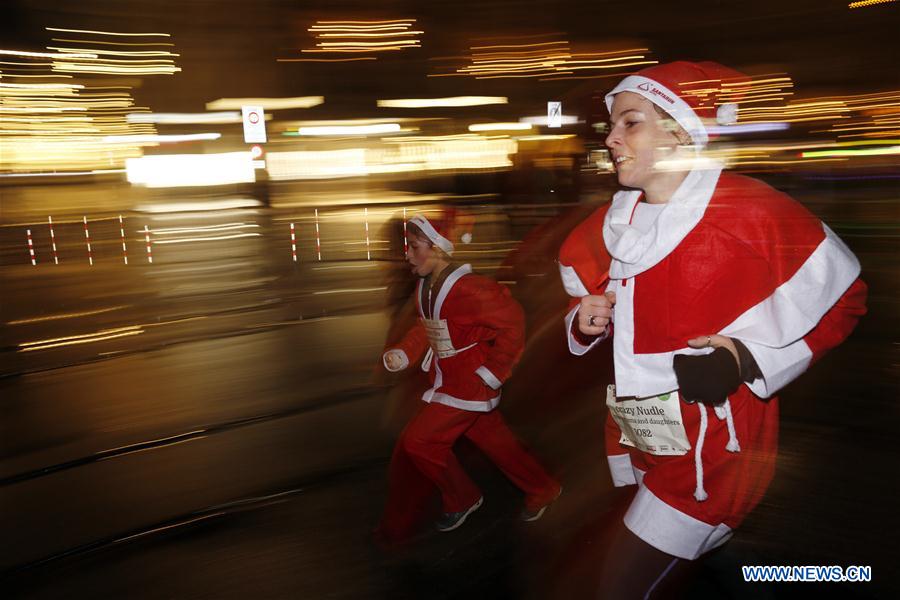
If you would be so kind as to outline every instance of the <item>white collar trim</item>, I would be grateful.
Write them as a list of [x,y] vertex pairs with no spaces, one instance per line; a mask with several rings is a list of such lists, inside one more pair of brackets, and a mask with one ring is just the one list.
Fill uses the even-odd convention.
[[[472,268],[470,264],[463,264],[452,272],[443,282],[440,289],[435,303],[435,307],[432,315],[435,320],[439,319],[442,306],[453,285],[463,276],[472,272]],[[422,293],[425,279],[420,277],[416,290],[417,303],[420,316],[425,319],[424,307],[422,305],[423,296]]]
[[457,281],[465,275],[473,272],[470,264],[463,264],[452,272],[443,282],[435,303],[434,318],[440,319],[441,310],[444,302],[450,291]]
[[616,192],[612,204],[604,220],[603,237],[606,247],[612,258],[609,275],[613,279],[625,279],[633,277],[655,266],[671,253],[701,220],[718,183],[722,168],[719,163],[705,162],[691,170],[660,213],[652,226],[644,233],[630,224],[635,207],[643,193],[639,190]]

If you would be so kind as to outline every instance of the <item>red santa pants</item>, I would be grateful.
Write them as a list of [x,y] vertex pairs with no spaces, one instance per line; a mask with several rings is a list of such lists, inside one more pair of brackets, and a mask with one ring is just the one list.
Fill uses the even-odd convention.
[[[389,474],[389,498],[380,529],[387,532],[406,527],[415,511],[411,501],[418,503],[425,497],[421,475],[440,489],[444,512],[456,512],[466,510],[482,496],[481,491],[464,471],[453,452],[453,445],[462,435],[470,440],[517,486],[526,494],[526,506],[531,509],[538,508],[552,501],[559,493],[560,485],[525,449],[509,428],[498,409],[486,413],[461,410],[438,403],[425,403],[403,430],[395,448]],[[408,465],[414,466],[419,475],[411,473]]]

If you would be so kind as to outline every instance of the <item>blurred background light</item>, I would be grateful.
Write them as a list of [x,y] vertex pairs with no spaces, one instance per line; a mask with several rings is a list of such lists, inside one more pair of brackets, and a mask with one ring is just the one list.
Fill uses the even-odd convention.
[[154,187],[210,186],[252,182],[256,181],[251,152],[231,152],[216,154],[188,154],[147,156],[126,160],[127,180],[132,184]]
[[261,106],[267,110],[279,110],[301,108],[309,108],[320,105],[324,103],[324,97],[320,96],[306,96],[302,97],[270,98],[223,98],[210,102],[206,103],[206,109],[215,111],[240,109],[243,105]]
[[508,103],[508,97],[488,96],[455,96],[457,97],[405,99],[385,99],[377,101],[377,106],[381,107],[404,108],[423,108],[446,107],[454,107],[477,106]]

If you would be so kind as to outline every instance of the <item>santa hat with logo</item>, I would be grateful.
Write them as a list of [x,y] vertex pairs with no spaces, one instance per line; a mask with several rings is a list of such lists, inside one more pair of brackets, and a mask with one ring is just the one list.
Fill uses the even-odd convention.
[[614,97],[621,92],[630,92],[640,95],[661,108],[675,120],[690,136],[694,144],[701,147],[708,143],[709,134],[704,124],[704,119],[722,125],[730,125],[737,122],[737,105],[733,102],[739,97],[742,87],[749,81],[749,77],[739,72],[714,62],[696,62],[680,61],[649,67],[627,77],[605,96],[607,108],[611,111]]
[[463,214],[452,207],[447,207],[426,218],[423,214],[417,214],[409,219],[409,223],[414,225],[436,246],[451,257],[455,249],[453,240],[457,239],[465,244],[471,242],[472,238],[471,230],[475,219],[469,215]]

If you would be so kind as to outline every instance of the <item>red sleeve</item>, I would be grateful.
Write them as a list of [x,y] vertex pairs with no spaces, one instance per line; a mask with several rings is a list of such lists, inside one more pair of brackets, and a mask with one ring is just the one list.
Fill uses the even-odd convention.
[[410,329],[398,343],[385,348],[385,351],[394,349],[401,350],[406,354],[410,365],[415,364],[423,355],[428,346],[428,341],[424,326],[420,320],[417,320],[415,325]]
[[812,363],[816,362],[828,351],[843,342],[850,334],[856,326],[859,320],[867,311],[865,303],[867,295],[867,285],[858,277],[851,286],[822,318],[816,326],[803,338],[813,355]]
[[512,297],[507,288],[487,278],[469,275],[463,278],[459,283],[469,279],[466,286],[469,302],[474,302],[474,323],[491,330],[493,337],[493,344],[488,346],[486,359],[483,366],[501,383],[509,378],[515,365],[521,356],[525,345],[525,317],[523,309]]

